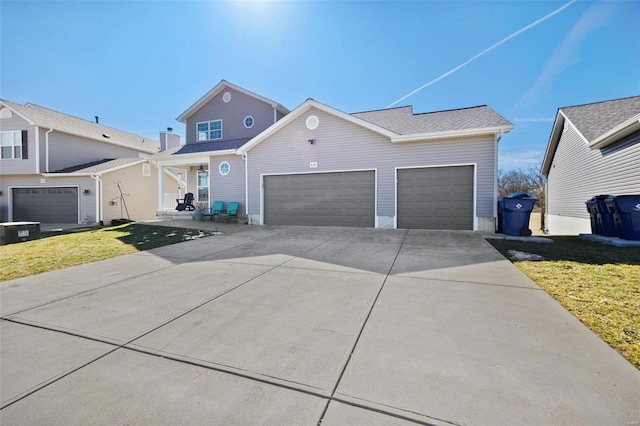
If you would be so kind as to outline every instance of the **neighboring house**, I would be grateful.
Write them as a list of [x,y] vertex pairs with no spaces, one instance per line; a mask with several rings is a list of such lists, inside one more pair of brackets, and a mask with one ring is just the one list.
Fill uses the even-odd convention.
[[[127,217],[122,204],[124,198],[131,220],[155,219],[158,190],[158,169],[145,158],[157,153],[160,148],[159,142],[32,104],[21,105],[0,99],[0,221],[37,221],[45,223],[88,223],[107,222],[113,219]],[[177,189],[176,177],[168,173],[163,180],[166,186],[174,185]],[[125,195],[121,198],[117,186],[118,181]],[[172,139],[165,134],[163,140]]]
[[640,194],[640,96],[626,98],[568,107],[559,108],[555,120],[541,169],[542,174],[547,177],[546,198],[546,222],[549,233],[557,235],[574,235],[591,232],[589,215],[586,209],[585,202],[594,196],[606,194],[613,195]]
[[200,200],[240,201],[242,213],[254,224],[324,225],[391,228],[463,229],[494,232],[496,217],[498,140],[513,128],[512,124],[487,106],[482,106],[414,115],[411,107],[405,107],[349,114],[310,99],[290,112],[279,104],[223,81],[178,118],[187,126],[186,146],[153,157],[159,166],[184,168],[188,175],[188,191],[197,193]]

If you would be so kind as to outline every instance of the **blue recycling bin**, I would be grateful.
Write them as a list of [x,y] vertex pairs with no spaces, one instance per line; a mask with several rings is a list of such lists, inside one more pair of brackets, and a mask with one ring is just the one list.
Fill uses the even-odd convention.
[[598,195],[587,201],[586,204],[590,214],[592,234],[595,234],[609,236],[617,236],[617,229],[616,231],[614,216],[610,211],[606,203],[608,199],[614,197],[610,195]]
[[620,238],[630,240],[640,241],[640,195],[621,195],[607,201],[607,205],[613,216]]
[[530,215],[538,199],[529,198],[528,194],[522,193],[516,193],[505,197],[500,201],[499,208],[501,228],[502,233],[506,235],[521,236],[530,236],[532,232],[529,228]]
[[602,221],[603,232],[601,235],[612,237],[623,238],[623,232],[616,206],[615,202],[616,196],[611,196],[604,201],[606,212],[608,213],[599,215],[600,217],[599,221]]
[[598,224],[597,219],[597,204],[594,197],[586,201],[585,204],[590,216],[590,220],[591,232],[593,234],[599,234]]

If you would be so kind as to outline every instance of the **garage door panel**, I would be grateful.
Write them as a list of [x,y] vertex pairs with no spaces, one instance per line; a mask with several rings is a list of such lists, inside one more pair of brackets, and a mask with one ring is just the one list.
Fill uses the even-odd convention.
[[50,187],[48,188],[12,188],[13,221],[36,221],[46,223],[78,223],[78,187]]
[[375,175],[373,171],[367,172],[316,173],[312,174],[269,176],[264,177],[264,201],[265,223],[271,224],[311,225],[328,226],[351,226],[372,227],[375,223]]
[[447,167],[408,169],[398,170],[398,213],[398,227],[412,229],[473,229],[473,166],[455,166]]

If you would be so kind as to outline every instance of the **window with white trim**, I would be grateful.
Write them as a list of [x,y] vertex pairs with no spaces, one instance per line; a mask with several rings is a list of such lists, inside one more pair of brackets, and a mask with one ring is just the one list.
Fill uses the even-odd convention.
[[245,128],[249,128],[253,127],[254,123],[254,118],[251,116],[247,116],[244,120],[244,124]]
[[197,201],[209,204],[208,203],[209,199],[209,173],[206,171],[198,171],[197,178]]
[[201,122],[197,123],[197,141],[215,140],[222,139],[222,120],[213,120],[215,121]]
[[143,163],[142,166],[143,166],[142,171],[143,176],[151,176],[151,167],[149,163]]
[[0,158],[5,159],[22,159],[22,131],[0,131]]
[[224,176],[228,175],[230,171],[230,165],[228,162],[224,161],[220,163],[219,168],[219,173]]

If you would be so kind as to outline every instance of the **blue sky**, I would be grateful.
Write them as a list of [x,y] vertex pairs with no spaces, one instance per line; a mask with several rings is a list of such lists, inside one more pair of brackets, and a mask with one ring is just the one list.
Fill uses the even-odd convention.
[[[184,136],[184,127],[174,119],[222,79],[280,102],[291,110],[309,97],[349,113],[383,108],[569,2],[565,1],[367,1],[207,2],[107,1],[41,2],[0,0],[0,98],[20,103],[30,102],[90,120],[97,114],[103,124],[156,139],[159,131],[171,127]],[[416,113],[487,104],[517,126],[500,143],[500,169],[536,168],[542,159],[557,108],[640,94],[640,1],[589,2],[580,0],[548,19],[509,40],[456,71],[395,105],[413,105]]]

